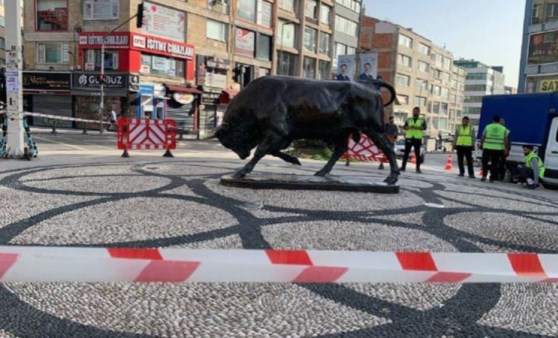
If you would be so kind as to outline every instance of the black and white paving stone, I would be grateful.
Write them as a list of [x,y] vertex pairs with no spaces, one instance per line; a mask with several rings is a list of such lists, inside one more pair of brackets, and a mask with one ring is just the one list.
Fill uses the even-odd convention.
[[[405,173],[400,179],[401,193],[394,195],[324,191],[253,190],[221,186],[218,179],[241,166],[239,161],[215,158],[200,159],[147,159],[109,163],[90,161],[75,165],[54,165],[24,168],[0,172],[0,245],[33,245],[204,248],[369,250],[373,251],[424,250],[443,252],[516,252],[558,253],[558,200],[554,196],[496,183],[488,184],[441,175]],[[343,284],[309,285],[221,283],[217,284],[154,284],[13,283],[0,285],[0,337],[403,337],[558,337],[558,284],[493,284],[453,285]],[[261,172],[311,174],[319,168],[318,164],[304,163],[303,167],[292,167],[276,161],[264,161],[255,169]],[[335,175],[371,176],[381,180],[388,171],[378,171],[375,164],[334,167]]]

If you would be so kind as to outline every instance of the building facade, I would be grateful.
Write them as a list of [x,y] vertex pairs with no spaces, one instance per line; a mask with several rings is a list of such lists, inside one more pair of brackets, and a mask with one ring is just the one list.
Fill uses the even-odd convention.
[[5,67],[5,20],[4,1],[6,0],[0,0],[0,67]]
[[518,92],[522,93],[545,92],[558,91],[558,0],[526,0],[522,46],[518,87]]
[[388,82],[394,85],[397,93],[397,100],[393,107],[386,109],[386,122],[388,115],[393,114],[398,125],[402,126],[407,118],[412,115],[412,109],[416,106],[421,107],[421,113],[426,119],[428,128],[427,133],[431,138],[437,138],[440,134],[445,138],[455,130],[455,126],[462,117],[465,74],[464,69],[453,65],[453,56],[451,52],[434,44],[428,39],[414,32],[410,29],[388,22],[369,17],[362,17],[361,30],[360,48],[373,51],[378,53],[378,75]]
[[337,64],[339,55],[354,55],[358,52],[359,42],[360,22],[362,10],[362,0],[335,0],[334,12],[334,26],[335,30],[333,38],[333,63],[332,72],[337,75],[338,71],[338,66]]
[[[255,78],[271,74],[280,74],[317,79],[329,78],[331,74],[335,17],[333,0],[194,0],[186,2],[181,0],[155,0],[143,1],[145,8],[143,27],[137,28],[135,19],[128,21],[136,12],[140,0],[29,0],[24,3],[25,25],[24,29],[25,97],[26,109],[82,118],[94,119],[113,110],[122,115],[156,118],[170,117],[176,119],[182,129],[197,136],[215,127],[227,103],[235,93]],[[103,64],[107,82],[103,87],[105,98],[101,104],[99,76]],[[104,42],[104,54],[100,51]]]
[[465,100],[463,114],[468,116],[472,125],[477,126],[479,122],[483,97],[487,95],[492,95],[505,94],[505,77],[503,73],[503,67],[492,67],[475,60],[467,60],[462,59],[454,61],[454,64],[466,70],[465,93]]

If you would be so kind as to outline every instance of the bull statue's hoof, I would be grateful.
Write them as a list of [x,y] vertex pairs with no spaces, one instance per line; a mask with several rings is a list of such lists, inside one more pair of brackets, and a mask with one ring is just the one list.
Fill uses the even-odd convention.
[[240,179],[245,178],[246,174],[244,170],[242,169],[241,169],[232,176],[235,179]]
[[316,176],[321,177],[325,177],[327,173],[324,171],[321,170],[317,172],[313,175]]
[[383,181],[389,185],[394,185],[398,180],[398,176],[393,174],[389,176]]

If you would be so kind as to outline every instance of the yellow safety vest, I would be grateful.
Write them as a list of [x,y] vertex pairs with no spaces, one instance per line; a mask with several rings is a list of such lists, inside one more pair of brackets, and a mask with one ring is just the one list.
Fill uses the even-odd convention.
[[423,137],[423,128],[424,120],[420,118],[419,117],[416,121],[412,118],[408,118],[407,120],[407,124],[408,128],[406,132],[405,137],[407,139],[422,139]]
[[532,170],[532,159],[536,157],[538,161],[539,172],[538,173],[538,177],[542,178],[544,177],[545,169],[544,164],[541,158],[536,154],[532,151],[530,153],[525,156],[525,163],[527,168],[531,168]]
[[496,150],[505,150],[505,138],[507,129],[501,125],[496,123],[492,123],[486,127],[485,132],[485,137],[483,145],[483,149]]
[[457,138],[456,145],[459,146],[473,146],[473,139],[471,135],[471,126],[464,127],[460,124],[457,129]]

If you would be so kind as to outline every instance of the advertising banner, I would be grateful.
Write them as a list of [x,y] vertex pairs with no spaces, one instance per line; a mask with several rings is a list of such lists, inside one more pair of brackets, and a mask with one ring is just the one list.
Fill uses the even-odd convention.
[[244,29],[240,28],[236,28],[235,47],[235,54],[252,58],[254,57],[255,45],[255,33],[251,31]]
[[355,63],[356,55],[339,55],[338,58],[338,65],[337,69],[338,75],[337,73],[336,79],[342,81],[350,81],[354,79],[355,67]]
[[539,80],[539,88],[538,92],[557,92],[558,90],[558,80],[557,76],[552,78],[546,78]]
[[358,79],[364,80],[365,79],[375,79],[377,76],[377,68],[378,56],[376,52],[372,52],[374,53],[360,54],[360,60],[359,75]]
[[528,60],[528,64],[538,64],[551,63],[558,62],[558,31],[551,31],[549,32],[532,34],[529,39]]
[[184,42],[185,40],[186,14],[183,12],[179,11],[157,4],[147,2],[144,2],[145,14],[145,19],[143,29],[145,33],[157,35],[173,40]]

